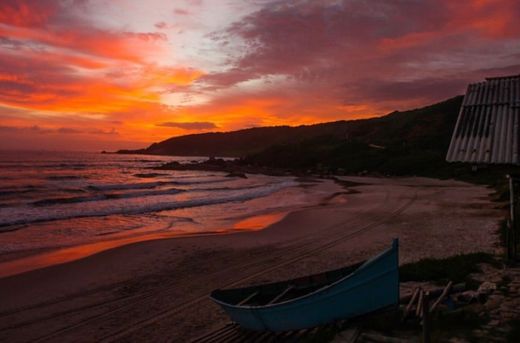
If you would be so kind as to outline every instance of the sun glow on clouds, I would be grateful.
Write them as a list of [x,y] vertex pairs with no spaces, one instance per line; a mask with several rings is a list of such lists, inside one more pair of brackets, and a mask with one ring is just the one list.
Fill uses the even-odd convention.
[[263,125],[295,125],[379,115],[394,110],[423,105],[462,93],[466,84],[484,77],[520,72],[520,27],[516,21],[520,14],[520,2],[513,0],[433,0],[417,1],[393,0],[366,1],[354,0],[315,1],[249,0],[225,1],[184,0],[170,1],[150,0],[145,2],[96,0],[3,0],[0,5],[0,145],[11,148],[104,149],[142,147],[151,142],[186,133],[221,130],[225,131]]

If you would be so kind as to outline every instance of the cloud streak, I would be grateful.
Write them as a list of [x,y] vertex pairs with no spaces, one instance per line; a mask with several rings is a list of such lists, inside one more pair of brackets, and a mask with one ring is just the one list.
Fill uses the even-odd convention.
[[57,134],[74,135],[78,134],[97,135],[118,135],[119,133],[113,128],[106,130],[102,130],[95,128],[87,129],[83,129],[67,127],[52,128],[50,127],[41,127],[37,125],[35,125],[28,127],[4,126],[0,126],[0,132],[9,133],[20,133],[43,134]]
[[229,26],[226,30],[212,35],[213,40],[226,46],[230,40],[239,38],[247,51],[236,57],[225,71],[210,74],[199,79],[213,89],[235,86],[270,75],[279,75],[287,80],[303,94],[314,94],[323,92],[322,96],[336,103],[379,103],[373,107],[376,113],[397,106],[407,106],[416,103],[434,101],[462,92],[467,83],[486,76],[482,70],[500,65],[513,71],[519,67],[509,55],[519,52],[520,29],[514,22],[520,14],[520,4],[516,1],[432,1],[381,0],[368,2],[347,0],[316,2],[310,1],[278,2],[251,14]]
[[185,130],[202,130],[215,129],[219,127],[214,124],[215,123],[207,122],[162,122],[164,123],[159,123],[155,125],[157,126],[164,127],[179,128]]

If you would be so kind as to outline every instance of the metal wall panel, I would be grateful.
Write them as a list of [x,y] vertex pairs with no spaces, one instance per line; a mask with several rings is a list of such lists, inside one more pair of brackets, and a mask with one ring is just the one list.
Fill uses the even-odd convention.
[[465,162],[479,164],[520,164],[519,152],[520,148],[519,130],[520,126],[520,75],[495,78],[489,78],[485,81],[469,85],[461,107],[446,159],[449,162]]

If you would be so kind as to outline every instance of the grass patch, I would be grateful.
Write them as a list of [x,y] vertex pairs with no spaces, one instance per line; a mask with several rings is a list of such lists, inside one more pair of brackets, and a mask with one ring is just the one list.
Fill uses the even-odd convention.
[[512,280],[510,276],[504,275],[501,280],[497,283],[497,288],[504,296],[508,296],[509,294],[509,287],[508,287]]
[[442,259],[436,259],[426,258],[414,263],[406,264],[400,267],[400,279],[402,282],[411,281],[433,281],[437,283],[446,283],[451,280],[455,283],[467,282],[470,274],[481,272],[479,264],[483,263],[487,263],[495,266],[499,266],[499,262],[494,259],[493,255],[486,253],[473,253],[469,254],[458,255]]
[[481,316],[473,310],[461,309],[455,311],[443,313],[445,314],[435,316],[432,323],[432,342],[445,342],[454,337],[463,337],[470,341],[470,342],[481,341],[473,336],[473,331],[480,328],[489,322],[489,316]]

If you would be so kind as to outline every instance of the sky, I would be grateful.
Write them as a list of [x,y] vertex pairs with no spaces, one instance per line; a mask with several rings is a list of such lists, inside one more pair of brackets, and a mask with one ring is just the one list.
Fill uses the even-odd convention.
[[212,131],[227,131],[259,126],[297,125],[380,116],[395,110],[406,110],[430,104],[464,93],[467,84],[492,76],[520,74],[520,0],[510,0],[145,0],[1,0],[0,5],[0,149],[86,150],[91,151],[141,147],[174,136]]

